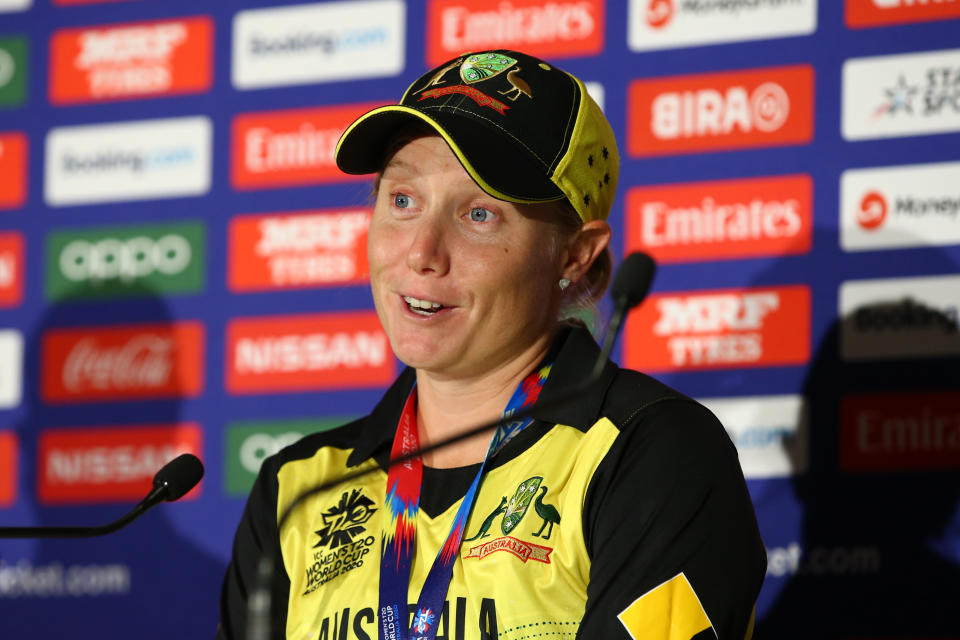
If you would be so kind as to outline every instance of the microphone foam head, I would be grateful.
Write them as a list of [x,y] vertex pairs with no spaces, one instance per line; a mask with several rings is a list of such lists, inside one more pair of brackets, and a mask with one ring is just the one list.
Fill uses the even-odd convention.
[[192,489],[203,478],[204,468],[202,463],[195,455],[184,453],[169,462],[156,473],[153,482],[154,488],[165,488],[165,500],[174,501],[180,498]]
[[656,270],[656,262],[648,255],[641,252],[635,252],[626,257],[617,272],[611,287],[611,294],[615,304],[623,304],[628,309],[636,306],[644,299],[651,286]]

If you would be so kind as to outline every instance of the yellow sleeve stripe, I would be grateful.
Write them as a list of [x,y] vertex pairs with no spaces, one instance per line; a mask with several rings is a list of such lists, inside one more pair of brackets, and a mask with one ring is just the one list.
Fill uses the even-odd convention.
[[710,621],[696,594],[683,572],[645,593],[632,603],[617,616],[633,640],[689,640],[695,635],[713,626]]

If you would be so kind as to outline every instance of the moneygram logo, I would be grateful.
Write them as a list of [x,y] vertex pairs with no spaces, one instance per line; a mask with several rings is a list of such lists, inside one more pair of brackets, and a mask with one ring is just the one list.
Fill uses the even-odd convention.
[[960,162],[950,162],[848,170],[841,177],[841,206],[840,211],[841,245],[845,251],[853,251],[960,244]]
[[864,360],[927,357],[946,357],[960,353],[960,275],[944,275],[938,276],[844,281],[840,287],[841,353],[845,360]]
[[55,104],[71,104],[105,100],[203,92],[210,89],[212,82],[213,21],[207,17],[190,17],[174,20],[69,29],[56,31],[50,40],[50,101]]
[[644,156],[806,143],[813,138],[813,69],[808,65],[725,72],[632,81],[628,91],[628,152],[634,156]]
[[191,223],[129,226],[53,232],[47,238],[46,292],[50,299],[84,298],[193,292],[201,290],[204,282],[205,258],[205,229],[202,223]]
[[646,250],[661,262],[670,262],[721,259],[734,259],[752,256],[808,253],[812,242],[812,180],[807,174],[631,188],[627,196],[625,227],[626,251]]
[[651,296],[643,306],[628,317],[625,333],[624,359],[627,367],[648,371],[691,370],[805,364],[810,358],[810,290],[805,284],[778,287],[661,294]]
[[[157,425],[134,427],[118,427],[51,429],[40,433],[38,445],[38,497],[43,504],[114,502],[140,499],[150,491],[154,474],[168,462],[184,452],[202,456],[202,432],[200,426],[190,422],[171,425]],[[198,486],[185,495],[185,499],[197,498],[200,491]]]
[[939,20],[960,17],[960,0],[846,0],[845,13],[846,25],[851,28],[861,28],[913,22]]
[[24,134],[17,132],[0,133],[0,209],[21,207],[25,202],[27,194],[27,138]]
[[110,328],[59,329],[50,331],[42,338],[42,395],[47,402],[59,403],[148,398],[197,396],[203,389],[204,328],[199,322],[180,322],[160,325],[138,325]]
[[22,300],[23,286],[24,243],[22,234],[14,232],[0,234],[0,308],[18,306]]
[[357,284],[368,281],[366,242],[372,211],[368,209],[349,210],[308,212],[285,215],[253,215],[237,217],[230,221],[229,234],[228,282],[231,290],[235,292],[318,286]]
[[796,395],[700,399],[701,403],[713,412],[724,426],[737,449],[740,463],[746,478],[788,477],[805,473],[808,467],[808,446],[809,434],[805,420],[804,398]]
[[228,424],[226,439],[225,489],[229,495],[246,496],[249,492],[264,460],[289,445],[310,434],[328,430],[347,423],[350,418],[327,418],[323,419],[262,421],[244,421]]
[[14,408],[20,404],[22,396],[23,376],[22,366],[23,360],[24,343],[22,334],[18,331],[13,329],[0,330],[0,409]]
[[209,191],[211,178],[211,158],[212,124],[207,117],[186,117],[85,126],[54,128],[47,134],[45,164],[45,199],[48,205],[56,206],[201,195]]
[[19,453],[15,433],[11,431],[0,431],[0,508],[11,506],[16,501]]
[[405,3],[400,0],[372,0],[365,2],[333,2],[241,11],[233,19],[232,82],[237,89],[247,89],[397,75],[405,68]]
[[535,56],[550,58],[595,55],[603,50],[605,26],[605,3],[601,0],[517,0],[492,3],[485,0],[430,0],[427,9],[427,44],[426,55],[428,65],[437,65],[466,51],[503,48],[524,51]]
[[234,394],[372,387],[388,385],[395,375],[395,363],[388,341],[375,312],[356,312],[235,319],[228,324],[227,337],[226,389]]
[[26,98],[26,91],[28,44],[27,39],[21,35],[11,37],[0,37],[0,108],[20,106]]
[[843,137],[848,140],[857,140],[960,131],[960,101],[956,98],[960,90],[960,48],[932,52],[850,59],[843,64],[843,105],[842,128]]
[[786,2],[779,0],[722,1],[686,0],[630,0],[628,20],[628,42],[631,50],[638,51],[784,37],[811,34],[817,29],[817,0],[793,0]]
[[251,189],[368,179],[363,176],[344,175],[337,167],[334,156],[337,142],[344,131],[359,115],[379,105],[371,104],[355,104],[351,105],[243,114],[236,116],[232,124],[231,180],[235,189]]
[[880,395],[856,395],[844,397],[841,404],[840,465],[843,471],[872,471],[940,469],[960,469],[960,389],[950,391],[919,393],[887,393]]

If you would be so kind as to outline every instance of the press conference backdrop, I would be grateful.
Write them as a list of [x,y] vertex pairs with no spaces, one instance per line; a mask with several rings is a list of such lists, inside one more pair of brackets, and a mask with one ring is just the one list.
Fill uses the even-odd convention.
[[[705,402],[721,417],[738,449],[768,551],[769,569],[757,609],[761,637],[958,638],[960,363],[960,2],[953,0],[508,0],[360,0],[351,2],[0,0],[0,525],[98,524],[115,518],[143,495],[156,468],[179,452],[192,450],[206,461],[207,477],[183,502],[158,508],[122,532],[103,539],[0,542],[0,638],[210,638],[216,623],[219,585],[246,494],[262,458],[301,436],[367,412],[399,370],[372,308],[365,264],[370,182],[338,173],[331,155],[341,131],[358,113],[395,99],[422,72],[466,50],[519,48],[560,64],[586,81],[617,132],[622,158],[618,198],[611,217],[616,255],[645,249],[662,263],[652,297],[629,317],[618,358]],[[365,637],[335,624],[323,638]],[[510,94],[505,75],[501,105],[538,96]]]

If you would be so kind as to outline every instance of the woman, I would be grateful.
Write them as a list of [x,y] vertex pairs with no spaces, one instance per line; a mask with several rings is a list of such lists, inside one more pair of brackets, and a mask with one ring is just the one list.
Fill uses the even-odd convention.
[[[388,461],[538,400],[562,397],[590,372],[599,351],[584,327],[557,320],[573,302],[599,298],[609,277],[609,214],[617,181],[618,157],[611,128],[579,80],[527,54],[501,50],[460,56],[413,83],[399,104],[376,109],[359,118],[342,137],[336,159],[344,172],[378,174],[368,253],[376,309],[398,359],[409,365],[369,416],[333,431],[312,435],[265,461],[238,532],[223,592],[221,635],[243,637],[246,602],[261,554],[275,558],[272,624],[276,638],[422,638],[523,640],[529,638],[745,638],[752,632],[752,611],[764,572],[764,551],[733,446],[713,416],[701,406],[641,374],[608,364],[588,391],[487,435],[477,436],[401,464]],[[308,488],[364,468],[371,472],[313,497],[295,510],[279,532],[276,521],[287,504]]]

